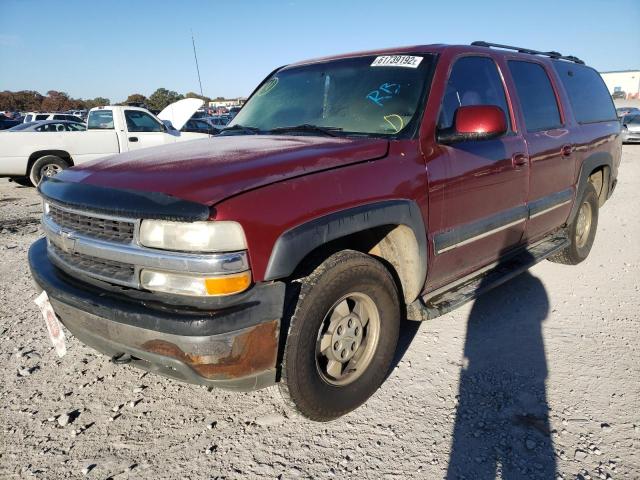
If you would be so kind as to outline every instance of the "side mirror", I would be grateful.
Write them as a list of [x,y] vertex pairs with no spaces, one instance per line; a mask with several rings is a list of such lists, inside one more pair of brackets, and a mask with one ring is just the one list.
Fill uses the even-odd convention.
[[507,131],[507,127],[505,113],[500,107],[492,105],[474,105],[472,106],[463,106],[458,108],[455,113],[453,127],[448,129],[440,130],[437,135],[437,139],[439,143],[448,144],[465,141],[492,139],[501,136]]

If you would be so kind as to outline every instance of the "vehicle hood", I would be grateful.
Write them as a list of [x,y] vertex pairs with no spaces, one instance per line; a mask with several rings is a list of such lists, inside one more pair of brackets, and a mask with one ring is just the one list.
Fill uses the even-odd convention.
[[388,150],[388,141],[383,139],[359,138],[337,138],[302,136],[243,135],[239,136],[220,136],[140,150],[96,160],[65,170],[56,177],[61,180],[122,189],[161,192],[175,197],[208,205],[213,205],[226,198],[247,190],[315,172],[384,157]]
[[169,121],[176,130],[181,130],[187,122],[204,103],[203,100],[195,98],[187,98],[173,103],[164,108],[157,116],[160,120]]

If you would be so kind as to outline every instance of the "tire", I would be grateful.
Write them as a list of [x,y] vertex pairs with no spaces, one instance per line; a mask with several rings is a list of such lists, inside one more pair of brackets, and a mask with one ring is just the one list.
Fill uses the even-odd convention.
[[32,187],[33,185],[28,177],[15,177],[11,179],[11,181],[21,186],[28,187]]
[[599,200],[594,186],[589,182],[586,186],[581,199],[577,213],[571,224],[568,225],[567,230],[570,243],[566,248],[549,258],[552,262],[570,265],[575,265],[580,263],[586,259],[590,252],[595,238],[597,228],[599,209]]
[[34,186],[38,186],[43,176],[52,176],[69,167],[69,165],[66,161],[55,155],[47,155],[37,159],[32,166],[29,175],[29,179]]
[[[281,380],[278,386],[285,402],[303,416],[316,421],[329,421],[348,413],[362,404],[379,388],[390,368],[398,340],[400,317],[399,295],[392,276],[383,264],[371,257],[356,251],[344,250],[333,255],[323,262],[310,274],[300,280],[300,291],[290,319],[288,335],[283,356]],[[341,358],[340,368],[331,358]]]

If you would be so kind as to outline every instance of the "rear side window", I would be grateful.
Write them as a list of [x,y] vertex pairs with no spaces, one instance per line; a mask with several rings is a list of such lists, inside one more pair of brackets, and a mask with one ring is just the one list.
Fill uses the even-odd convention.
[[35,120],[37,121],[44,120],[48,119],[49,115],[47,114],[38,114],[40,115],[36,115]]
[[88,117],[87,124],[87,129],[114,129],[113,112],[110,110],[95,110],[90,112]]
[[461,106],[478,105],[494,105],[500,107],[505,114],[507,126],[509,124],[508,107],[502,81],[495,63],[491,58],[476,56],[461,57],[455,63],[450,74],[443,100],[438,123],[439,129],[447,129],[452,127],[456,110]]
[[600,75],[593,69],[585,66],[561,61],[554,61],[554,66],[560,77],[564,87],[567,92],[576,120],[580,123],[591,123],[616,120],[616,112],[608,90]]
[[24,120],[25,123],[31,122],[33,118],[34,117],[30,114],[26,115],[26,116]]
[[513,78],[524,117],[526,127],[529,132],[535,131],[548,130],[560,127],[562,124],[556,97],[548,75],[542,66],[535,63],[523,61],[509,61],[508,65]]
[[60,132],[67,131],[67,129],[65,125],[61,123],[47,123],[47,124],[37,127],[35,130],[39,132]]

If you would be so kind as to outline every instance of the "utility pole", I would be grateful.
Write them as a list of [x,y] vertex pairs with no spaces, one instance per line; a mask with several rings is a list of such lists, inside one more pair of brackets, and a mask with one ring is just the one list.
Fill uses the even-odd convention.
[[196,51],[195,42],[193,32],[191,29],[192,41],[193,49],[195,62],[196,66],[199,84],[201,96],[203,96],[204,98],[203,92],[200,74],[199,69],[197,56]]

